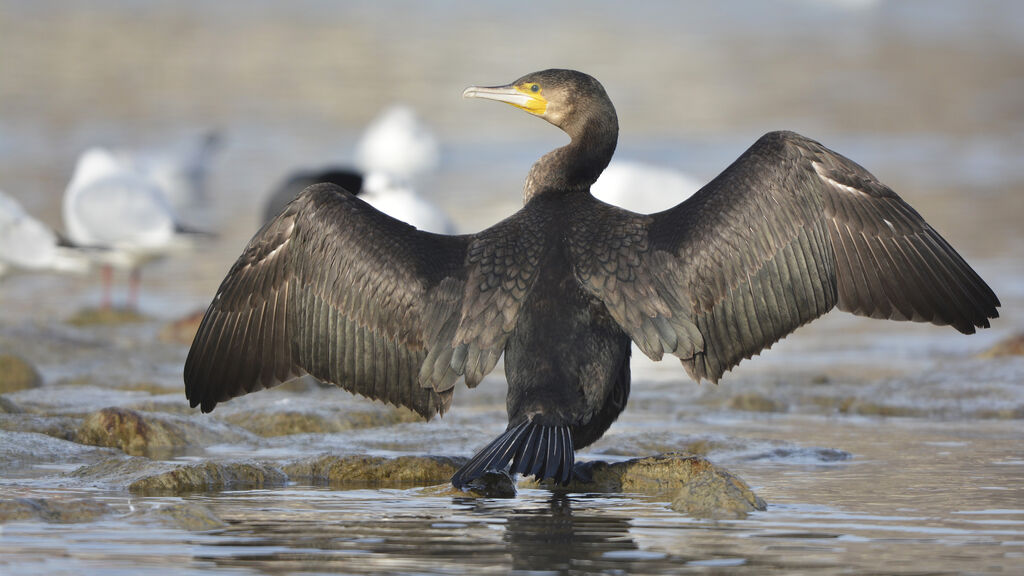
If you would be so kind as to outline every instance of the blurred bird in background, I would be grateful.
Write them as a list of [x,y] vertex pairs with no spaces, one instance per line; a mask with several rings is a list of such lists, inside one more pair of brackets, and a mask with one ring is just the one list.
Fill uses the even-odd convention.
[[448,215],[438,206],[418,193],[412,183],[437,169],[440,161],[440,146],[437,139],[426,124],[408,106],[396,105],[385,110],[369,125],[357,144],[353,166],[331,166],[319,169],[297,171],[286,177],[270,196],[264,212],[264,224],[278,215],[290,201],[309,185],[326,182],[339,185],[385,213],[425,231],[450,234],[455,232],[455,227]]

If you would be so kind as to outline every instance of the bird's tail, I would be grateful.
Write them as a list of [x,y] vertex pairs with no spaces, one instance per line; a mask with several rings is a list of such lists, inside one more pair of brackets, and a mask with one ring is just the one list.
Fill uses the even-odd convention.
[[458,489],[489,471],[500,471],[508,467],[511,474],[533,475],[539,480],[551,478],[564,485],[571,479],[574,462],[574,451],[571,430],[568,425],[549,426],[535,423],[529,418],[515,425],[510,425],[505,432],[472,457],[470,461],[456,472],[450,481]]

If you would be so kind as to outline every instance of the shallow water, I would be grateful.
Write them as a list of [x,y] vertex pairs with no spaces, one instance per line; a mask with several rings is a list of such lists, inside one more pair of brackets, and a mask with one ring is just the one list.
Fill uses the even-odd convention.
[[[1018,573],[1024,571],[1024,358],[979,358],[976,354],[1024,327],[1024,163],[1024,46],[1020,3],[866,2],[868,9],[837,8],[811,2],[649,3],[627,10],[617,3],[569,4],[516,12],[506,3],[402,3],[399,10],[374,3],[160,2],[41,3],[3,0],[0,10],[0,185],[43,219],[59,227],[60,196],[78,152],[92,144],[139,146],[178,142],[212,125],[223,129],[228,143],[213,169],[215,240],[195,253],[168,258],[145,270],[141,309],[151,320],[135,325],[75,327],[65,320],[100,299],[97,277],[17,276],[0,281],[0,353],[16,353],[39,367],[42,387],[3,395],[27,414],[0,414],[0,502],[37,499],[58,510],[84,506],[82,517],[38,516],[0,523],[0,572],[5,574],[326,573],[561,573]],[[470,454],[504,427],[504,381],[500,369],[475,390],[459,389],[454,410],[442,419],[323,433],[262,437],[238,427],[231,419],[292,410],[322,416],[381,408],[334,389],[270,390],[233,400],[205,417],[186,409],[180,372],[188,347],[159,339],[164,324],[206,306],[221,278],[252,233],[271,185],[291,168],[347,159],[361,127],[385,105],[401,100],[414,105],[445,142],[443,166],[421,185],[468,232],[492,224],[519,207],[522,178],[535,158],[562,141],[557,131],[505,108],[460,101],[458,95],[468,83],[499,83],[549,65],[577,67],[601,77],[618,107],[622,126],[619,156],[677,167],[703,180],[714,176],[763,131],[794,128],[855,159],[894,187],[961,251],[1003,300],[1002,317],[988,330],[967,338],[947,329],[873,321],[832,312],[732,372],[717,386],[692,384],[677,363],[635,360],[631,405],[609,432],[579,458],[613,460],[677,450],[697,451],[746,480],[769,507],[740,520],[700,520],[672,511],[665,502],[634,494],[564,494],[525,487],[514,500],[443,497],[426,489],[291,484],[280,488],[155,496],[133,495],[116,479],[84,480],[69,473],[120,453],[51,437],[94,411],[115,405],[191,422],[202,441],[150,457],[176,462],[256,460],[273,463],[322,454]],[[181,527],[160,513],[187,504],[204,508],[223,525]]]

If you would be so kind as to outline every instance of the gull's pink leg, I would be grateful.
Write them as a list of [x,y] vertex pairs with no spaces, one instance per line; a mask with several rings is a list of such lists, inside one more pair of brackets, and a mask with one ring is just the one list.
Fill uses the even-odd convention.
[[130,275],[130,280],[128,300],[127,305],[129,309],[137,309],[139,289],[141,281],[141,268],[132,268]]
[[101,272],[103,288],[102,293],[101,308],[105,310],[111,309],[112,278],[113,273],[111,265],[105,265],[101,267]]

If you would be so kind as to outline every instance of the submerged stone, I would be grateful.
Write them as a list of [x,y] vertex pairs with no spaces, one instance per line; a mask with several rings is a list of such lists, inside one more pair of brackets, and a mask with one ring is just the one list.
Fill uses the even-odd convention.
[[[599,461],[579,465],[576,477],[564,490],[575,492],[631,492],[640,493],[669,501],[672,509],[695,517],[706,518],[740,518],[753,511],[766,509],[766,503],[754,493],[745,482],[702,457],[670,453],[657,456],[635,459],[611,464]],[[558,488],[546,481],[543,486]]]
[[39,475],[46,472],[36,468],[34,464],[61,464],[89,462],[102,458],[114,452],[108,449],[86,446],[65,440],[34,432],[0,430],[0,475],[6,478]]
[[77,437],[77,433],[81,420],[77,418],[66,416],[51,416],[19,412],[0,415],[0,430],[37,433],[64,440],[75,441]]
[[402,423],[423,421],[420,417],[409,409],[371,406],[366,409],[345,410],[328,412],[293,410],[258,412],[236,412],[223,417],[224,420],[260,436],[272,437],[296,434],[321,433],[334,433],[349,430],[392,425]]
[[89,484],[118,489],[126,489],[132,492],[146,494],[175,494],[202,491],[215,491],[235,489],[250,489],[284,485],[288,479],[281,470],[272,465],[256,462],[219,462],[209,461],[192,464],[150,460],[144,457],[129,457],[119,456],[76,469],[68,475]]
[[19,356],[8,354],[0,354],[0,394],[14,392],[38,387],[42,381],[40,374],[34,366]]
[[291,478],[332,485],[363,485],[393,487],[424,486],[447,483],[466,459],[437,456],[403,456],[395,458],[388,458],[364,455],[344,456],[325,455],[316,458],[297,461],[283,467],[284,471]]
[[11,498],[9,499],[0,499],[0,524],[9,522],[39,520],[46,522],[61,523],[72,523],[91,522],[101,516],[111,512],[111,508],[106,504],[95,500],[79,498],[66,499],[62,498]]
[[775,413],[788,411],[788,407],[785,403],[755,392],[741,393],[730,398],[728,402],[729,409],[737,410],[759,412],[770,412]]
[[15,403],[6,397],[0,396],[0,413],[5,414],[21,414],[25,412],[25,410]]
[[226,523],[207,507],[193,502],[183,502],[163,506],[143,514],[143,517],[155,518],[163,524],[189,531],[204,531],[213,530],[225,527]]

